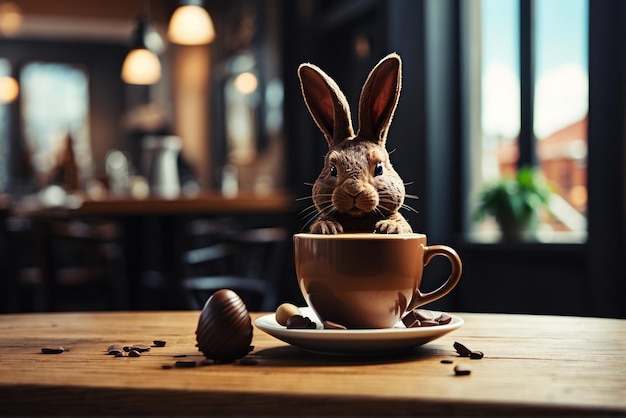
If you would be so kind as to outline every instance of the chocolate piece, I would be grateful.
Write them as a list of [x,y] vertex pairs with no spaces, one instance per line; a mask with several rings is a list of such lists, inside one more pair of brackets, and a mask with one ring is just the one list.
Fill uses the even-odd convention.
[[405,315],[402,319],[402,321],[407,328],[422,327],[427,327],[440,325],[439,319],[441,315],[437,317],[434,312],[424,309],[416,308],[411,311]]
[[304,317],[300,315],[294,315],[287,321],[286,325],[288,329],[316,329],[315,323],[311,321],[309,317]]
[[449,324],[452,320],[452,317],[446,313],[441,313],[437,315],[433,312],[429,310],[416,308],[406,314],[402,319],[402,321],[407,328],[424,327]]
[[323,325],[322,323],[324,329],[339,330],[345,330],[348,328],[344,326],[331,321],[323,321]]
[[417,308],[412,311],[414,313],[415,317],[421,321],[428,320],[433,321],[431,320],[435,320],[435,314],[431,311],[430,310],[422,309]]
[[460,364],[460,365],[455,366],[454,371],[456,376],[469,375],[471,372],[471,368],[468,367],[468,366]]
[[448,324],[452,321],[452,317],[446,313],[442,313],[436,320],[438,321],[440,325],[444,325]]
[[157,347],[164,347],[166,344],[166,340],[154,340],[153,343],[154,346]]
[[214,293],[207,301],[201,313],[196,332],[197,348],[208,358],[223,362],[233,361],[243,357],[251,351],[251,344],[253,329],[250,316],[244,303],[236,293],[228,289],[223,289]]
[[416,314],[415,310],[413,310],[409,312],[402,318],[402,321],[407,328],[418,327],[420,326],[420,321]]
[[472,351],[468,348],[462,344],[456,341],[453,345],[459,356],[464,357],[468,357],[471,355]]
[[40,351],[44,354],[59,354],[64,352],[66,350],[61,346],[53,346],[51,347],[43,347]]

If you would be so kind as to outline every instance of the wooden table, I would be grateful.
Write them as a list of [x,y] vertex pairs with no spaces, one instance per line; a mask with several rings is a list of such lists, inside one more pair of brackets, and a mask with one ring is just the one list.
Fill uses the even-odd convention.
[[[354,416],[377,415],[467,416],[558,415],[626,416],[626,320],[571,317],[459,313],[466,323],[460,328],[407,354],[385,357],[335,357],[309,353],[278,340],[258,329],[254,329],[253,350],[249,356],[256,364],[240,362],[185,368],[162,369],[162,365],[174,363],[176,354],[187,354],[186,360],[202,361],[203,357],[195,348],[195,333],[199,311],[177,312],[141,312],[22,314],[0,315],[0,415],[117,415]],[[110,344],[150,343],[155,339],[167,339],[166,347],[154,349],[138,358],[117,358],[104,354]],[[486,355],[478,361],[458,357],[453,347],[455,340]],[[59,344],[70,350],[56,355],[41,354],[41,347]],[[452,370],[458,364],[470,365],[471,375],[457,377]],[[454,364],[443,364],[441,360],[452,360]]]
[[141,199],[128,196],[117,197],[111,196],[100,199],[92,199],[82,196],[74,196],[68,199],[66,203],[56,206],[48,206],[43,204],[35,195],[14,203],[12,209],[13,213],[24,216],[102,216],[107,217],[141,215],[166,215],[240,213],[280,212],[289,210],[293,204],[293,198],[286,193],[278,193],[267,195],[239,194],[233,197],[225,197],[218,193],[205,191],[197,195],[187,196],[182,195],[176,198],[149,197]]

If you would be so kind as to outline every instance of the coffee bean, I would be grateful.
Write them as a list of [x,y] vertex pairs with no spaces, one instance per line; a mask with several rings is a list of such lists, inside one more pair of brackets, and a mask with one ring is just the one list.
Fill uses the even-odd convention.
[[155,347],[164,347],[166,344],[166,340],[154,340],[153,343]]
[[445,359],[444,359],[440,361],[443,364],[452,364],[453,362],[453,360]]
[[472,351],[469,356],[471,360],[472,359],[482,359],[484,356],[483,352],[479,351]]
[[471,372],[471,368],[468,367],[468,366],[460,364],[460,365],[455,366],[454,370],[455,374],[456,375],[460,376],[465,375],[469,375]]
[[456,341],[453,345],[459,356],[464,357],[469,357],[472,352],[471,350],[462,344]]
[[124,346],[123,349],[123,351],[128,352],[132,349],[131,348],[130,346]]
[[115,350],[122,351],[123,349],[123,347],[121,345],[117,344],[112,344],[108,346],[107,351],[110,351],[108,352]]
[[120,354],[124,354],[125,352],[123,350],[119,349],[112,349],[107,352],[108,355],[118,356],[116,355]]
[[43,347],[40,351],[44,354],[59,354],[64,352],[66,350],[61,346],[49,346],[47,347]]
[[149,345],[143,344],[135,344],[131,346],[130,345],[130,350],[133,350],[141,352],[146,352],[151,350],[151,348]]
[[137,350],[133,349],[132,349],[128,352],[128,356],[131,357],[139,357],[141,356],[141,352]]
[[124,351],[119,351],[114,354],[115,357],[127,357],[128,355],[129,354]]
[[195,361],[176,361],[175,364],[176,367],[183,368],[187,368],[196,367],[196,365],[197,365]]
[[348,329],[344,326],[331,321],[323,321],[323,323],[322,324],[324,329],[339,330],[344,330]]

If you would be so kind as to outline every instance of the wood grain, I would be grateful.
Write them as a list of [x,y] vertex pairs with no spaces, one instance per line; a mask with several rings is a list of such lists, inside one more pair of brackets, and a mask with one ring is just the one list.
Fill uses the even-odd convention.
[[[252,366],[237,362],[189,368],[162,369],[161,365],[175,363],[177,354],[188,355],[184,360],[204,360],[195,346],[195,332],[200,312],[133,312],[0,315],[0,415],[215,415],[312,416],[419,415],[423,416],[598,415],[626,416],[626,321],[613,319],[517,315],[459,314],[466,321],[463,327],[408,354],[382,357],[336,357],[313,354],[288,345],[255,328],[253,341],[254,349],[248,357],[257,361]],[[138,358],[115,358],[105,353],[110,344],[152,343],[156,339],[167,339],[166,347],[156,348]],[[486,354],[482,360],[459,358],[452,346],[455,341]],[[70,351],[54,355],[41,354],[41,347],[61,345]],[[455,376],[453,370],[456,364],[468,364],[473,372],[468,376]],[[441,364],[442,359],[452,359],[454,364]]]

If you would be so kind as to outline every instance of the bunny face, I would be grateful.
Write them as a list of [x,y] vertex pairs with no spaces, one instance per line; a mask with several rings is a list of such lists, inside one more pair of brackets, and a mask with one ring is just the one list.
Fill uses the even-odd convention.
[[324,167],[313,187],[313,199],[320,213],[331,203],[336,211],[354,216],[361,216],[378,210],[378,215],[387,216],[398,210],[404,199],[404,186],[401,179],[390,164],[388,154],[385,149],[379,147],[366,140],[356,139],[344,140],[327,154]]
[[401,76],[399,55],[390,54],[372,70],[363,88],[359,104],[359,130],[355,136],[352,126],[349,107],[343,94],[332,79],[320,69],[310,64],[300,65],[299,72],[302,90],[306,105],[329,145],[329,151],[325,158],[325,164],[314,185],[312,198],[319,214],[309,230],[314,233],[367,232],[398,233],[413,232],[405,219],[398,212],[404,201],[405,195],[404,183],[391,164],[385,146],[387,133],[399,96]]

